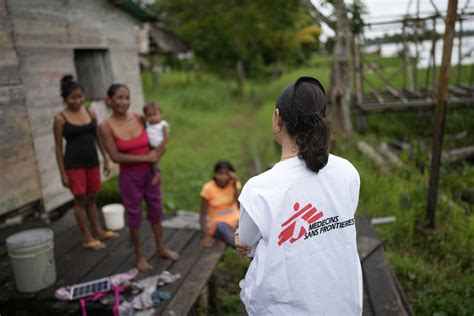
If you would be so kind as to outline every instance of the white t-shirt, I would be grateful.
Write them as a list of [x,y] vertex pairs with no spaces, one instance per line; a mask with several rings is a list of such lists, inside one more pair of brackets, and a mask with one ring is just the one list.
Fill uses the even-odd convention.
[[310,171],[302,160],[295,158],[277,163],[272,169],[249,180],[244,187],[239,198],[242,207],[257,226],[262,236],[256,246],[255,253],[244,280],[240,281],[241,297],[250,315],[346,315],[361,315],[363,294],[361,268],[357,248],[354,215],[357,208],[360,183],[359,174],[350,162],[334,155],[330,155],[327,165],[317,174]]
[[164,139],[164,135],[163,128],[165,127],[169,130],[169,125],[167,121],[163,120],[162,119],[159,123],[155,124],[148,124],[147,128],[146,129],[151,147],[155,148],[159,146],[163,141]]

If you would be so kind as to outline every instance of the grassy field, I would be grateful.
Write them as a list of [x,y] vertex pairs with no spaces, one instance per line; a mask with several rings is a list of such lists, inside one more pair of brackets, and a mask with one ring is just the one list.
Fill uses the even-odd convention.
[[[369,117],[369,133],[363,136],[357,134],[347,143],[337,142],[332,152],[348,159],[356,166],[361,176],[361,192],[358,215],[379,216],[397,216],[397,221],[393,224],[377,227],[378,234],[385,242],[386,256],[396,273],[417,315],[471,315],[474,310],[474,234],[473,205],[461,200],[460,191],[474,187],[474,166],[468,162],[443,166],[440,187],[443,197],[439,202],[436,231],[428,232],[422,226],[426,206],[431,128],[431,113],[412,113],[376,115]],[[167,153],[160,163],[163,174],[163,188],[166,212],[172,212],[178,209],[197,211],[199,206],[199,193],[202,185],[211,178],[213,165],[218,159],[228,159],[234,164],[243,183],[254,174],[254,156],[258,155],[264,167],[278,160],[278,153],[271,134],[271,119],[277,94],[287,84],[301,75],[317,76],[327,87],[329,80],[328,58],[315,58],[309,66],[286,71],[279,79],[247,82],[245,99],[236,98],[236,83],[205,74],[188,82],[184,73],[172,72],[163,74],[157,87],[153,85],[150,74],[143,74],[143,83],[147,101],[158,101],[164,109],[164,118],[171,123],[171,140]],[[239,257],[234,251],[228,250],[218,268],[219,300],[218,315],[233,314],[239,308],[238,281],[242,277],[249,262]],[[371,162],[356,150],[356,141],[361,138],[375,146],[391,139],[404,140],[412,145],[413,151],[402,153],[403,167],[380,173]],[[446,131],[450,135],[466,130],[469,137],[459,140],[446,139],[446,147],[465,145],[474,133],[474,111],[457,110],[448,112]],[[105,185],[100,199],[103,203],[117,198],[116,179]],[[391,58],[382,62],[386,71],[395,65]]]

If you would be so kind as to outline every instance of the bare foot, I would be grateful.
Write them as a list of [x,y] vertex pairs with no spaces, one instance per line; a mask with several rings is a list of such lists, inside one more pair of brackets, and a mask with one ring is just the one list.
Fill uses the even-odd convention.
[[144,257],[138,257],[136,261],[136,267],[142,272],[147,272],[153,269],[153,268]]
[[173,261],[177,261],[180,257],[180,255],[176,252],[166,248],[157,251],[157,255],[161,257],[169,259]]

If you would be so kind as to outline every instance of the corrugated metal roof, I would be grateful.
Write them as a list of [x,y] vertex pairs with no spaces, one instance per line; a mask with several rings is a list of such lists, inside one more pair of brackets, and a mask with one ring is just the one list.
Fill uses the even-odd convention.
[[158,20],[156,16],[151,12],[150,11],[139,6],[139,5],[132,1],[128,0],[108,0],[112,3],[124,11],[128,13],[138,20],[142,22],[154,22]]

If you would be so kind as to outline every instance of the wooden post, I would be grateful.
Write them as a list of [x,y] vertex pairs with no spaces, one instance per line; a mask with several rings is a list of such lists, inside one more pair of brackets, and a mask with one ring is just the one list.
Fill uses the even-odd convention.
[[436,18],[437,17],[433,18],[433,26],[432,45],[432,57],[433,63],[432,76],[431,81],[433,93],[436,89],[436,84],[437,86],[436,77],[436,47],[437,39],[436,22]]
[[362,110],[363,100],[363,59],[362,55],[361,50],[360,36],[356,34],[353,37],[353,44],[354,56],[353,60],[354,76],[354,84],[356,96],[356,103],[358,110],[358,117],[357,115],[358,123],[358,131],[363,134],[367,131],[367,119]]
[[406,18],[403,22],[402,32],[403,48],[403,61],[402,65],[403,71],[403,89],[406,90],[408,86],[408,55],[407,38],[406,31],[407,25],[407,21]]
[[417,0],[417,11],[414,26],[414,37],[415,55],[413,59],[412,76],[413,79],[412,84],[412,89],[416,94],[418,90],[418,70],[417,66],[419,58],[419,38],[418,33],[419,23],[420,21],[419,16],[420,0]]
[[432,20],[433,25],[431,38],[432,44],[430,54],[430,58],[429,63],[426,74],[425,85],[427,89],[429,86],[430,78],[431,80],[431,84],[433,93],[434,93],[436,84],[435,82],[436,80],[436,61],[435,57],[437,36],[436,29],[436,18],[435,16]]
[[457,0],[449,0],[446,21],[444,38],[442,62],[440,72],[440,78],[438,88],[437,102],[435,111],[432,154],[432,158],[430,172],[428,199],[428,203],[426,217],[428,227],[434,228],[435,224],[435,217],[437,202],[437,192],[439,179],[442,145],[444,133],[444,129],[447,106],[447,102],[449,91],[449,78],[451,67],[451,59],[454,33],[454,28],[456,20]]

